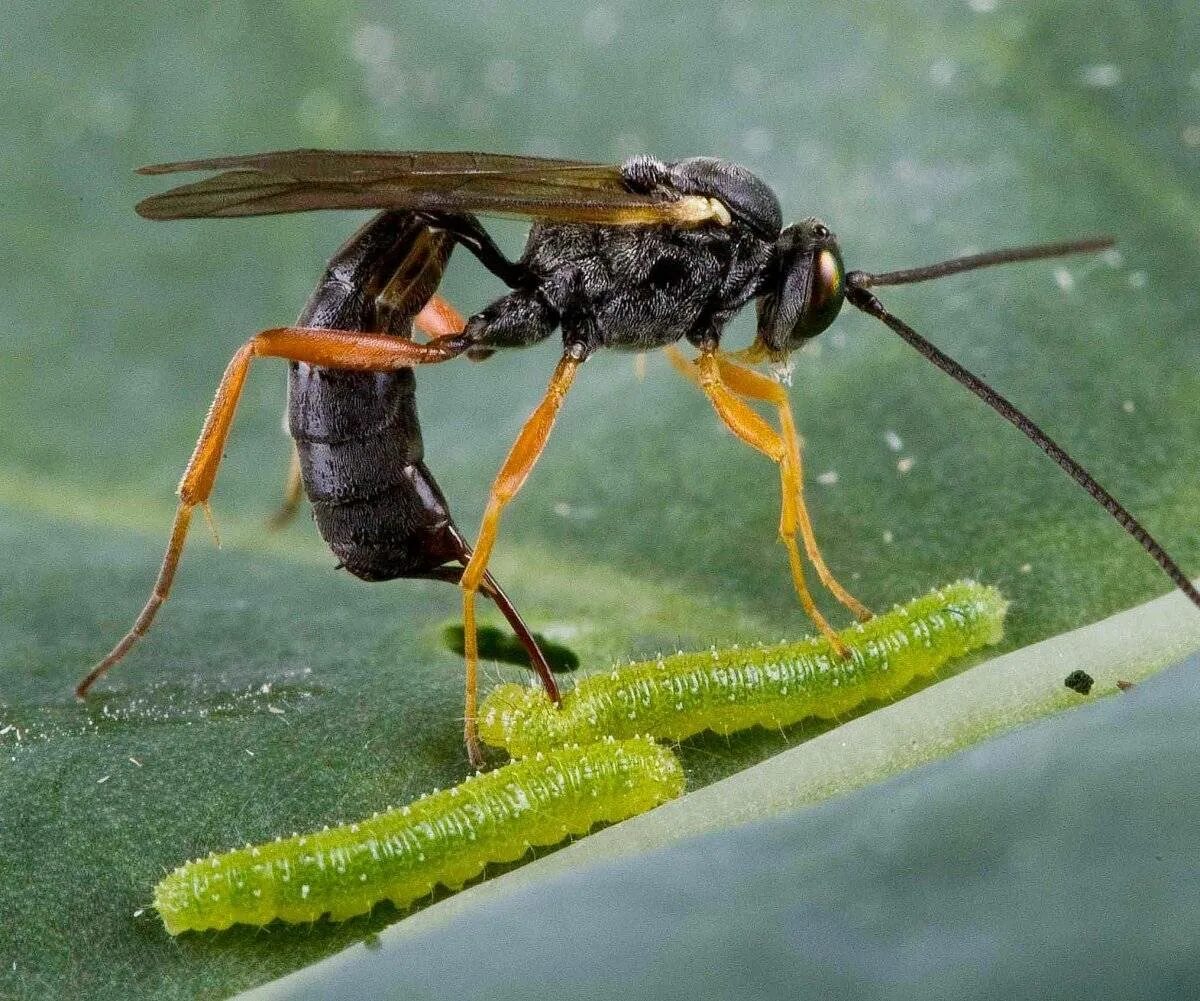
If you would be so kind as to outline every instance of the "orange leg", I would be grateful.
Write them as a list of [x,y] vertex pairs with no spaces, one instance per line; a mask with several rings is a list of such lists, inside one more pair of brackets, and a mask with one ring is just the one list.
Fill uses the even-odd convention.
[[558,364],[543,399],[525,423],[493,483],[474,550],[461,579],[463,594],[464,646],[466,666],[465,697],[465,738],[471,762],[477,766],[483,761],[476,726],[478,658],[475,612],[475,595],[484,579],[504,507],[520,490],[544,449],[560,408],[582,362],[566,354]]
[[465,326],[465,319],[455,307],[442,297],[434,295],[417,316],[414,322],[416,327],[430,338],[455,335],[461,333]]
[[780,464],[782,491],[795,497],[798,525],[805,551],[821,582],[835,597],[861,621],[868,621],[874,614],[847,591],[830,572],[819,549],[809,514],[804,499],[802,453],[787,392],[778,382],[717,355],[717,363],[723,383],[740,396],[769,403],[775,407],[779,418],[780,431],[788,452],[788,462]]
[[[466,321],[457,309],[442,297],[434,295],[414,320],[414,326],[430,339],[462,333]],[[283,502],[268,522],[271,529],[278,530],[290,523],[298,511],[304,496],[299,457],[293,447],[284,490]],[[285,413],[284,428],[286,434],[287,424]]]
[[166,553],[151,595],[130,630],[78,685],[75,693],[81,698],[113,665],[117,663],[149,628],[158,609],[167,598],[180,559],[193,509],[199,504],[206,509],[250,364],[255,357],[274,357],[334,368],[380,371],[448,360],[461,353],[464,346],[458,343],[418,344],[388,335],[313,328],[276,328],[259,333],[238,350],[224,372],[194,451],[178,487],[179,502]]
[[694,367],[676,350],[669,350],[668,355],[675,367],[705,392],[721,420],[734,435],[779,465],[783,484],[779,533],[787,551],[793,584],[799,600],[806,613],[839,654],[848,655],[847,648],[817,607],[808,588],[796,539],[799,523],[796,492],[790,488],[791,456],[785,438],[776,432],[747,404],[724,383],[720,365],[715,353],[705,352],[700,355]]

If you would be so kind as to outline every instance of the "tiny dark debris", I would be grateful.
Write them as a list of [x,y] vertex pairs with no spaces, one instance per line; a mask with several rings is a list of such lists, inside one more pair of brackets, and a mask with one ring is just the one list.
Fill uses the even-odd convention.
[[1081,695],[1086,695],[1090,693],[1094,683],[1094,679],[1088,674],[1082,670],[1075,670],[1068,675],[1064,680],[1065,686]]

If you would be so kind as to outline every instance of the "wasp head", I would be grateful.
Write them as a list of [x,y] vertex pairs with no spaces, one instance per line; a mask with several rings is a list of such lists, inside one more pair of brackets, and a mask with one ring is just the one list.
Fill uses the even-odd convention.
[[836,237],[820,219],[811,218],[783,229],[776,243],[774,258],[757,305],[758,323],[754,351],[776,362],[784,362],[788,354],[826,329],[838,315],[845,298],[845,272]]

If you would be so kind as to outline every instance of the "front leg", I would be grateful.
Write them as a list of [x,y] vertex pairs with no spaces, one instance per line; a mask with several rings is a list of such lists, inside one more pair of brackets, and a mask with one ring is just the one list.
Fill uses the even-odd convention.
[[796,594],[805,612],[838,653],[844,657],[849,655],[848,649],[817,607],[808,588],[796,538],[799,525],[796,494],[791,488],[792,457],[787,441],[725,384],[714,345],[702,350],[693,367],[677,351],[668,352],[668,356],[680,371],[703,390],[723,423],[740,440],[768,457],[780,467],[782,488],[782,508],[779,527],[780,536],[788,553],[789,566]]
[[[729,388],[742,397],[768,403],[775,407],[779,420],[781,436],[787,449],[787,461],[780,464],[781,486],[784,496],[795,496],[795,515],[806,552],[820,580],[835,597],[861,621],[868,621],[873,614],[840,584],[829,570],[820,551],[804,497],[802,453],[787,391],[779,383],[718,354],[717,365],[722,379]],[[676,356],[671,361],[678,367]]]

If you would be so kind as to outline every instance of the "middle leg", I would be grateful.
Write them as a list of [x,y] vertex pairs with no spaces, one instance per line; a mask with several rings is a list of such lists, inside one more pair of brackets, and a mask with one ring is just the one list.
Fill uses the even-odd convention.
[[474,550],[462,575],[464,643],[466,670],[464,705],[464,734],[470,760],[478,767],[483,760],[476,724],[477,700],[478,654],[475,613],[475,595],[486,579],[488,562],[495,542],[501,516],[505,507],[520,490],[544,449],[564,399],[583,361],[569,352],[563,355],[551,379],[544,397],[522,428],[492,485]]

